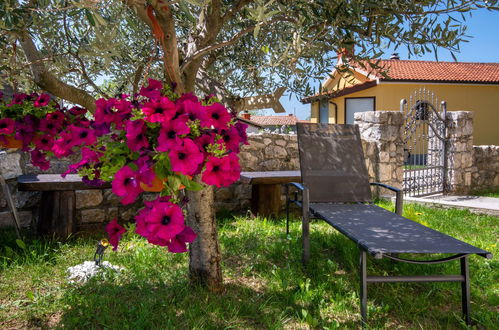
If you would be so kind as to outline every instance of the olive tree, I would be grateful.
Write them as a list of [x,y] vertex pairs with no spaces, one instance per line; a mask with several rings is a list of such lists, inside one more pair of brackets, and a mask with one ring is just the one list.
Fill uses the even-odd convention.
[[[96,98],[123,92],[135,93],[147,77],[160,79],[171,85],[177,93],[217,94],[229,107],[236,109],[239,97],[272,91],[277,87],[285,87],[299,95],[312,93],[309,81],[320,79],[333,68],[338,53],[349,54],[350,60],[366,66],[365,59],[378,57],[391,45],[406,47],[412,56],[443,48],[454,52],[459,51],[459,43],[466,38],[466,13],[482,7],[494,10],[497,1],[435,0],[404,1],[400,0],[108,0],[5,0],[0,3],[0,79],[15,90],[38,87],[69,102],[94,110]],[[206,187],[202,191],[190,193],[187,222],[199,235],[190,248],[190,277],[217,292],[222,289],[221,257],[215,222],[213,188]]]

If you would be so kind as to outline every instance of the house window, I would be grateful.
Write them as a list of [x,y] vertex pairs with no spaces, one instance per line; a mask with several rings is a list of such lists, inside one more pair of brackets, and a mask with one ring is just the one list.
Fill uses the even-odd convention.
[[354,124],[354,114],[358,112],[375,111],[375,97],[364,97],[362,98],[349,98],[345,99],[345,124]]
[[323,99],[325,100],[321,100],[319,106],[319,123],[329,123],[329,103],[327,99]]
[[418,100],[415,105],[415,119],[418,120],[428,120],[429,118],[429,106],[428,102],[424,101]]

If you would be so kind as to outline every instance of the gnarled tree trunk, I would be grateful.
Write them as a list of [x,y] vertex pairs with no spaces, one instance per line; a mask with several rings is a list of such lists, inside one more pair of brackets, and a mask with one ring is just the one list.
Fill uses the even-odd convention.
[[[197,192],[188,192],[188,196],[189,200],[187,208],[188,213],[186,222],[197,234],[196,240],[190,244],[189,275],[192,283],[200,284],[207,287],[211,292],[221,292],[223,288],[223,281],[221,268],[220,264],[221,256],[215,217],[214,200],[214,187],[204,185],[204,189]],[[199,176],[194,179],[199,182],[201,181]]]

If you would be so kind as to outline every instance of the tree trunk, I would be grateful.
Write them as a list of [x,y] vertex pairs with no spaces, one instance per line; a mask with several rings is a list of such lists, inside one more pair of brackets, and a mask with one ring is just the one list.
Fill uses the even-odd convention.
[[[188,192],[189,201],[187,204],[188,215],[187,216],[187,224],[196,232],[197,236],[196,240],[190,244],[190,254],[189,267],[191,283],[200,284],[207,287],[211,292],[221,292],[223,288],[223,281],[221,268],[220,264],[221,256],[215,217],[214,202],[214,187],[204,185],[203,190],[196,192]],[[199,176],[194,179],[199,182],[201,181]]]

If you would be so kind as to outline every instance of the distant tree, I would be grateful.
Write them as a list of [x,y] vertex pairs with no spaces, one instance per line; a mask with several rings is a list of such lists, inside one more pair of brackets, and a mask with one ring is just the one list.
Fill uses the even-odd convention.
[[[285,86],[289,91],[301,94],[311,94],[310,79],[321,79],[334,65],[337,53],[355,47],[355,54],[350,53],[351,59],[358,62],[369,57],[379,57],[387,46],[394,44],[407,47],[412,56],[444,48],[453,52],[459,50],[459,43],[465,36],[465,13],[481,7],[496,9],[497,1],[435,0],[406,1],[400,0],[333,0],[329,1],[289,0],[2,0],[0,4],[0,78],[16,89],[29,89],[37,86],[58,97],[94,110],[96,98],[122,92],[136,92],[146,77],[158,78],[175,86],[177,92],[216,93],[230,106],[234,106],[240,96],[272,92],[276,86]],[[216,292],[222,288],[219,247],[215,223],[213,189],[205,188],[202,192],[191,193],[187,221],[199,234],[190,251],[190,273],[193,280],[200,281]]]

